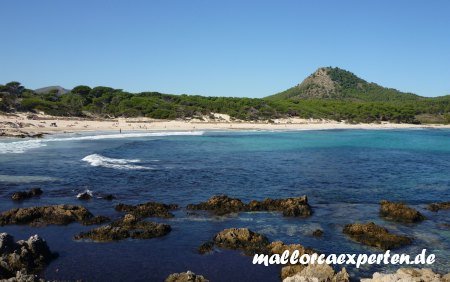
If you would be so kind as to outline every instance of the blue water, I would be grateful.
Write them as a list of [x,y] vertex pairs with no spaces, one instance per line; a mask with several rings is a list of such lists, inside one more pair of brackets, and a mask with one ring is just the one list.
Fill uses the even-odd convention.
[[[76,224],[38,228],[23,226],[0,226],[0,232],[9,232],[18,240],[37,233],[46,239],[52,250],[59,252],[60,257],[49,265],[43,273],[46,279],[81,279],[85,281],[161,281],[171,273],[190,270],[203,275],[213,281],[279,281],[280,266],[253,266],[250,258],[237,251],[219,251],[209,255],[198,255],[195,248],[219,231],[231,227],[246,227],[266,235],[271,240],[281,240],[287,243],[299,243],[326,253],[372,253],[378,250],[355,243],[342,234],[343,225],[357,221],[373,221],[397,233],[414,237],[414,244],[395,251],[414,255],[424,248],[436,255],[436,263],[431,267],[438,272],[450,272],[450,229],[441,225],[450,222],[449,211],[434,213],[425,210],[427,202],[450,201],[450,130],[334,130],[327,131],[271,132],[205,132],[201,135],[162,136],[158,134],[109,136],[105,133],[97,133],[96,137],[80,134],[53,136],[37,141],[9,140],[0,142],[0,207],[2,211],[15,207],[68,203],[85,205],[94,215],[121,216],[113,208],[119,202],[134,204],[150,201],[179,204],[182,208],[176,212],[173,219],[153,219],[171,224],[173,230],[168,236],[149,240],[133,240],[109,243],[76,242],[71,239],[78,232],[92,228]],[[218,218],[207,214],[188,215],[184,207],[188,204],[203,201],[216,194],[226,194],[247,201],[254,199],[294,197],[307,194],[315,214],[307,219],[281,217],[280,213],[244,213]],[[383,220],[378,217],[379,202],[383,199],[406,202],[423,213],[428,219],[422,223],[406,225]],[[27,189],[35,186],[41,187],[45,193],[40,199],[33,199],[17,205],[8,198],[13,191]],[[97,195],[108,193],[116,194],[117,200],[110,202],[98,199],[87,202],[78,201],[75,195],[89,188]],[[373,271],[390,270],[384,266],[365,266],[358,270],[352,267],[347,268],[353,277],[370,276]],[[322,238],[311,237],[311,231],[321,227],[325,233]]]

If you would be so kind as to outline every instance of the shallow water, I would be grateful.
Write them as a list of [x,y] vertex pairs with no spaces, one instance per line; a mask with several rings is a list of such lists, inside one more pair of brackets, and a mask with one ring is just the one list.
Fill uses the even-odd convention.
[[[395,232],[414,236],[414,245],[395,250],[402,253],[415,254],[424,248],[436,254],[435,271],[450,272],[450,229],[442,227],[442,223],[450,224],[449,211],[434,213],[424,210],[428,202],[450,200],[450,130],[346,130],[279,132],[212,132],[112,135],[106,132],[92,136],[77,134],[48,137],[42,140],[9,140],[0,142],[0,207],[2,211],[10,208],[60,203],[83,204],[96,215],[120,216],[113,208],[119,202],[135,204],[152,200],[184,206],[203,201],[216,194],[226,194],[247,201],[254,199],[294,197],[307,194],[315,215],[305,219],[283,217],[278,213],[243,213],[219,218],[205,213],[194,216],[187,215],[185,208],[175,211],[175,218],[166,220],[156,219],[170,224],[173,229],[170,235],[157,239],[108,243],[74,242],[71,237],[81,231],[91,229],[77,224],[39,228],[20,226],[0,226],[0,232],[9,232],[18,240],[37,233],[47,240],[52,250],[59,252],[60,256],[43,272],[47,279],[82,279],[86,281],[161,281],[171,273],[190,270],[203,275],[213,281],[279,281],[279,267],[253,266],[250,259],[239,252],[221,250],[213,254],[202,256],[196,253],[196,248],[222,229],[232,227],[246,227],[266,235],[269,239],[301,244],[326,253],[370,253],[378,250],[350,241],[342,232],[343,225],[356,221],[373,221]],[[386,221],[378,217],[379,202],[384,199],[405,201],[425,214],[429,219],[421,223],[405,225]],[[41,187],[45,192],[41,198],[14,204],[9,198],[12,192],[35,186]],[[75,196],[86,189],[92,190],[96,195],[111,193],[117,196],[117,200],[110,202],[98,199],[80,203]],[[359,270],[347,267],[353,277],[368,276],[374,271],[387,270],[383,267],[364,267]],[[311,232],[320,227],[326,232],[322,238],[311,237]]]

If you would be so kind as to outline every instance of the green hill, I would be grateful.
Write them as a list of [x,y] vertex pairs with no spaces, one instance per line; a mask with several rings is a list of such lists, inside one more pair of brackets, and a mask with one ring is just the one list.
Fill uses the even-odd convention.
[[351,72],[339,68],[325,67],[319,69],[308,77],[301,83],[280,93],[267,97],[267,99],[277,100],[280,99],[317,99],[340,100],[375,102],[410,101],[420,100],[424,98],[414,94],[401,92],[395,89],[383,87],[374,83],[370,83],[360,78]]

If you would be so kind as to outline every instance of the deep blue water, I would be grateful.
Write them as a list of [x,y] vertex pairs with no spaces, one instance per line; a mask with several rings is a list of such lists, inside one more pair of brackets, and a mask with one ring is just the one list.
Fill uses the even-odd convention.
[[[49,265],[43,274],[46,279],[82,279],[86,281],[161,281],[171,273],[190,270],[203,275],[213,281],[279,281],[279,267],[253,266],[250,258],[236,251],[221,251],[203,256],[196,253],[196,248],[219,231],[231,227],[246,227],[266,235],[272,240],[281,240],[287,243],[299,243],[326,253],[370,253],[379,251],[351,241],[342,232],[343,225],[357,221],[374,221],[394,232],[414,237],[414,244],[395,251],[414,255],[424,248],[436,255],[437,262],[431,268],[441,272],[450,272],[450,229],[441,225],[450,222],[449,211],[434,213],[425,210],[427,202],[450,201],[450,130],[330,130],[324,131],[274,132],[206,132],[202,135],[160,136],[142,134],[114,136],[107,136],[103,133],[96,137],[78,134],[47,137],[43,140],[2,140],[0,144],[0,211],[16,207],[67,203],[85,205],[94,215],[121,216],[113,208],[119,202],[134,204],[150,201],[179,204],[182,208],[175,212],[175,219],[153,219],[171,224],[173,231],[163,238],[108,243],[74,242],[71,237],[81,231],[92,228],[76,224],[38,228],[23,226],[0,226],[0,232],[9,232],[18,240],[37,233],[46,239],[52,250],[59,252],[60,257]],[[315,214],[308,218],[284,218],[278,213],[244,213],[219,218],[206,214],[189,216],[184,208],[188,204],[203,201],[216,194],[226,194],[247,201],[254,199],[294,197],[307,194]],[[428,219],[422,223],[406,225],[383,220],[378,217],[379,202],[383,199],[406,202],[426,215]],[[16,204],[9,199],[11,192],[39,186],[45,191],[43,197]],[[90,188],[97,195],[108,193],[116,195],[118,199],[110,202],[99,199],[83,202],[76,200],[76,194]],[[357,270],[351,267],[347,268],[353,277],[368,276],[373,272],[388,269],[371,266]],[[321,227],[325,233],[322,238],[311,237],[311,231]]]

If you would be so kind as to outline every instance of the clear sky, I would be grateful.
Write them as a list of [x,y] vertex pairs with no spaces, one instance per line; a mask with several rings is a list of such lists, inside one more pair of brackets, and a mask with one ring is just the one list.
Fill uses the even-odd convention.
[[179,94],[183,93],[213,96],[236,96],[263,97],[288,88],[298,83],[320,66],[337,66],[351,71],[365,79],[386,86],[427,96],[450,94],[450,0],[379,0],[375,1],[347,0],[338,1],[286,0],[279,1],[209,0],[135,0],[131,1],[101,0],[28,0],[0,0],[0,84],[15,80],[32,89],[50,85],[60,85],[70,89],[79,84],[109,86],[135,92],[147,90]]

